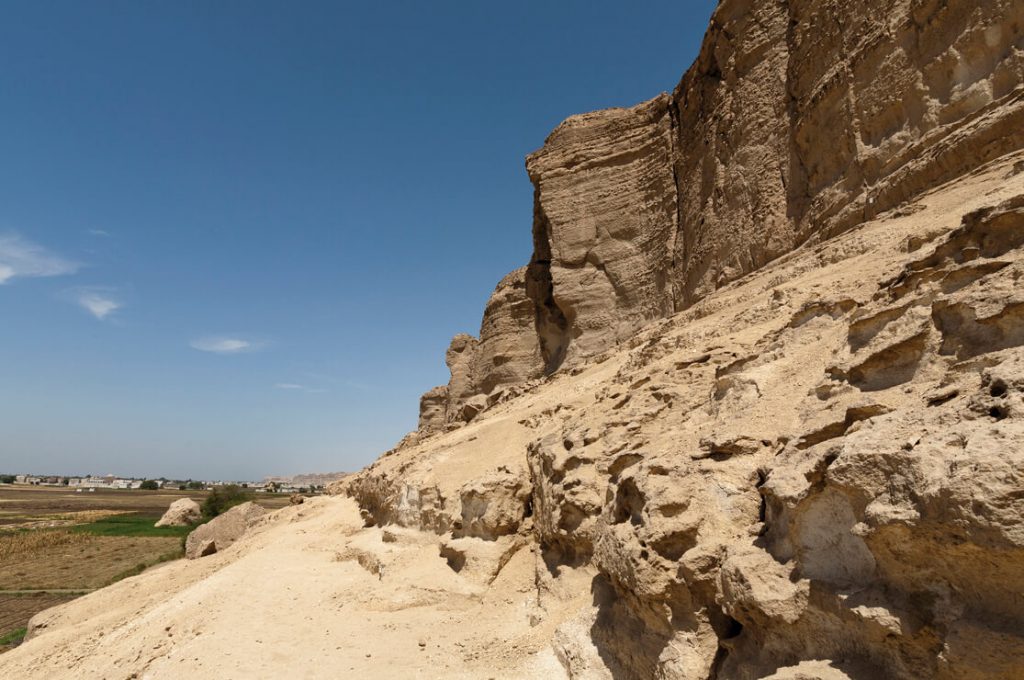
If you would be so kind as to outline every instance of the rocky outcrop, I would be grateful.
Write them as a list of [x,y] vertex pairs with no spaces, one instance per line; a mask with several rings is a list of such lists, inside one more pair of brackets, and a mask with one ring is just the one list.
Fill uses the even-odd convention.
[[525,543],[536,550],[537,623],[559,619],[551,644],[568,677],[639,678],[968,678],[1003,679],[1024,675],[1024,474],[1024,381],[1024,297],[1024,175],[1020,151],[847,232],[777,260],[664,322],[649,325],[623,347],[500,406],[468,427],[387,455],[353,478],[350,491],[376,520],[438,533],[438,552],[456,574],[475,583],[495,583],[508,550]]
[[[534,189],[533,254],[529,265],[503,281],[488,306],[479,340],[458,335],[448,356],[452,382],[423,401],[430,414],[445,397],[445,437],[412,439],[356,477],[348,489],[374,520],[441,533],[439,552],[456,572],[473,562],[490,579],[512,537],[536,545],[539,620],[585,590],[592,604],[559,625],[552,644],[569,678],[1010,678],[1024,675],[1024,484],[1017,374],[1024,368],[1024,160],[1024,6],[1011,0],[953,3],[931,1],[722,0],[697,58],[674,91],[638,105],[570,117],[526,161]],[[471,436],[452,432],[472,420]]]
[[417,431],[423,434],[427,434],[444,430],[447,422],[448,398],[448,386],[438,386],[422,395],[420,401],[418,426]]
[[528,294],[527,267],[522,267],[505,276],[491,295],[484,313],[479,335],[479,342],[475,359],[475,385],[478,392],[487,396],[502,386],[522,384],[543,375],[543,366],[536,330],[536,309]]
[[590,356],[632,336],[645,322],[673,314],[671,268],[677,225],[677,198],[673,167],[675,131],[669,109],[670,98],[664,95],[630,109],[614,109],[569,118],[548,137],[543,148],[527,158],[527,168],[536,193],[534,224],[535,251],[532,265],[546,270],[551,280],[550,300],[534,298],[535,305],[553,304],[566,319],[564,329],[543,328],[548,334],[563,333],[565,347],[560,353],[549,348],[547,358],[550,368],[579,356]]
[[[1024,9],[1014,0],[992,0],[954,4],[926,1],[840,3],[835,0],[723,0],[716,9],[699,56],[671,95],[662,95],[629,109],[613,109],[569,117],[526,162],[535,189],[534,252],[524,280],[519,269],[503,282],[489,303],[478,344],[460,336],[452,343],[481,357],[453,362],[447,422],[452,427],[477,416],[476,407],[464,413],[460,406],[472,396],[578,364],[631,337],[638,327],[688,308],[721,287],[808,242],[827,239],[1024,145]],[[468,364],[476,366],[473,380],[465,378]]]
[[460,537],[467,536],[493,541],[499,537],[516,533],[526,515],[531,489],[521,477],[504,469],[484,477],[474,480],[460,489],[459,498],[461,516],[454,525],[454,534]]
[[201,507],[195,500],[188,498],[181,498],[171,503],[168,509],[162,517],[155,523],[154,527],[173,526],[186,526],[197,523],[201,518]]
[[222,551],[231,545],[256,524],[268,511],[251,501],[233,507],[210,521],[199,526],[188,535],[185,546],[185,556],[189,559],[196,559]]
[[520,386],[543,375],[544,367],[536,330],[536,307],[528,295],[528,267],[523,267],[505,276],[492,293],[484,313],[479,338],[460,333],[452,339],[446,354],[446,362],[451,374],[450,384],[433,388],[421,397],[418,433],[422,435],[444,431],[470,421],[479,413],[502,398],[501,389],[508,386]]

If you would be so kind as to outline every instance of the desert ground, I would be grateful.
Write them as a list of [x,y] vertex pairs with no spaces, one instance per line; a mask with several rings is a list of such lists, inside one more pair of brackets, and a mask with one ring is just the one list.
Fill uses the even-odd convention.
[[[43,646],[53,654],[44,667],[26,668],[10,653],[12,666],[0,665],[12,677],[120,677],[128,666],[145,666],[139,677],[271,677],[289,666],[288,677],[516,678],[565,677],[547,643],[554,630],[552,624],[531,625],[536,553],[524,544],[497,574],[466,568],[457,574],[439,552],[436,536],[402,528],[364,528],[356,504],[348,498],[322,497],[270,514],[237,545],[209,557],[167,563],[39,616],[34,638],[24,648]],[[112,630],[104,623],[127,616],[130,630]],[[289,661],[300,647],[302,662],[297,666]],[[88,659],[81,657],[82,644],[93,650]],[[142,644],[121,645],[129,638]],[[86,621],[67,625],[85,614]]]
[[[157,564],[180,557],[182,539],[188,528],[168,527],[157,529],[152,526],[174,500],[188,496],[202,503],[206,491],[96,489],[93,493],[66,487],[0,485],[0,651],[7,651],[21,638],[30,618],[39,611],[63,603]],[[257,501],[269,509],[287,505],[287,496],[261,495]]]

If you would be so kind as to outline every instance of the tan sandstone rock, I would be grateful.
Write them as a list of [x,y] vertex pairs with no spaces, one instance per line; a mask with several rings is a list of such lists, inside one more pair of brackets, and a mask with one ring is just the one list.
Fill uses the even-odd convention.
[[479,342],[475,337],[465,334],[459,334],[453,338],[446,353],[445,360],[451,374],[451,378],[448,386],[447,393],[446,422],[462,422],[462,406],[469,399],[479,393],[475,373],[477,347]]
[[[481,522],[533,543],[537,552],[538,620],[563,617],[551,644],[569,677],[823,678],[1009,678],[1024,673],[1024,609],[1016,594],[1024,590],[1024,462],[1020,461],[1024,407],[1024,298],[1024,174],[1009,173],[1020,152],[853,231],[795,252],[664,323],[650,326],[617,353],[490,408],[462,429],[384,457],[355,477],[349,491],[381,520],[441,533],[442,552],[452,569],[479,583],[502,553],[497,547],[455,537]],[[532,492],[519,511],[516,478]],[[580,591],[590,595],[586,605],[567,605]]]
[[188,498],[181,498],[171,503],[168,509],[162,517],[155,524],[156,527],[170,526],[186,526],[198,522],[201,518],[201,507],[195,500]]
[[446,426],[448,402],[448,386],[438,386],[421,395],[418,428],[418,432],[425,434],[443,431]]
[[256,524],[268,511],[253,502],[247,502],[231,508],[222,514],[192,531],[186,539],[185,554],[188,559],[196,559],[224,550],[240,538],[245,532]]
[[521,384],[543,375],[543,365],[537,337],[535,306],[527,294],[527,267],[522,267],[505,276],[496,287],[487,303],[482,320],[476,357],[475,382],[480,394],[491,394],[497,387]]
[[677,199],[672,166],[674,135],[668,96],[663,96],[629,109],[614,109],[571,117],[552,132],[542,149],[527,158],[527,167],[536,192],[534,223],[534,264],[547,268],[552,281],[551,301],[567,319],[564,342],[568,343],[564,358],[592,355],[633,335],[641,324],[673,313],[670,270],[677,224]]
[[[1019,48],[1024,22],[1019,2],[1004,0],[957,4],[914,2],[846,5],[835,0],[803,0],[778,3],[749,0],[720,1],[697,59],[673,91],[627,109],[611,109],[573,116],[557,127],[526,163],[534,189],[534,248],[524,287],[507,288],[488,303],[472,381],[461,362],[454,362],[449,420],[461,420],[461,404],[473,393],[486,393],[502,382],[534,375],[551,372],[599,354],[633,336],[638,327],[692,306],[719,288],[808,242],[823,240],[908,201],[915,196],[1024,145],[1024,52]],[[510,363],[504,370],[493,363],[496,358]]]

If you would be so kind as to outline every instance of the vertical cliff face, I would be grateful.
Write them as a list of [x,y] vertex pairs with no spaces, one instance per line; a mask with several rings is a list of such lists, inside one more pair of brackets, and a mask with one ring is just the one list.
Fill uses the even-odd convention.
[[[831,237],[1024,144],[1024,5],[1014,0],[954,3],[926,0],[839,2],[835,0],[723,0],[716,9],[697,60],[673,91],[628,109],[612,109],[571,117],[552,132],[541,149],[527,157],[526,167],[535,189],[534,254],[517,287],[499,286],[484,318],[472,390],[456,372],[448,392],[456,402],[580,363],[631,337],[641,325],[685,309],[725,285],[806,243]],[[505,355],[514,357],[507,367],[492,362]]]
[[730,280],[759,267],[808,240],[829,237],[1024,144],[1022,9],[1020,3],[854,2],[821,1],[762,3],[740,0],[720,3],[698,59],[676,88],[672,103],[677,129],[675,169],[678,182],[680,234],[673,254],[676,309],[687,307]]
[[932,0],[907,0],[891,3],[818,1],[789,3],[787,88],[791,99],[789,122],[793,171],[789,199],[801,239],[816,233],[828,236],[874,216],[928,188],[936,186],[1024,144],[1024,42],[1024,6],[1012,0],[949,3]]
[[569,118],[550,135],[542,149],[527,158],[527,168],[536,193],[535,237],[541,241],[535,259],[548,259],[553,301],[567,321],[569,343],[561,359],[570,361],[597,353],[633,335],[641,324],[673,313],[670,273],[673,244],[677,228],[676,186],[672,167],[674,132],[669,110],[669,97],[664,95],[630,109],[617,109]]
[[487,304],[480,330],[480,342],[476,357],[475,371],[478,390],[485,395],[501,386],[522,383],[541,376],[543,372],[543,362],[537,336],[536,306],[528,294],[527,266],[509,273],[498,285]]
[[677,183],[680,230],[672,255],[672,275],[677,310],[688,307],[725,283],[759,267],[795,246],[787,189],[790,170],[787,77],[789,20],[784,2],[722,2],[717,9],[699,55],[674,92],[671,104],[675,126],[674,170]]

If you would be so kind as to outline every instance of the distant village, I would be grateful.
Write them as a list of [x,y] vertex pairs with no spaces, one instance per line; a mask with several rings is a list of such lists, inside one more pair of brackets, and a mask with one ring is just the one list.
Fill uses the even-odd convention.
[[315,493],[322,492],[327,484],[342,477],[344,473],[329,473],[328,474],[298,475],[291,477],[269,477],[259,482],[184,480],[129,478],[112,475],[98,476],[54,476],[25,474],[9,475],[0,475],[0,484],[63,487],[86,493],[97,489],[152,490],[204,490],[226,485],[234,484],[258,493]]

